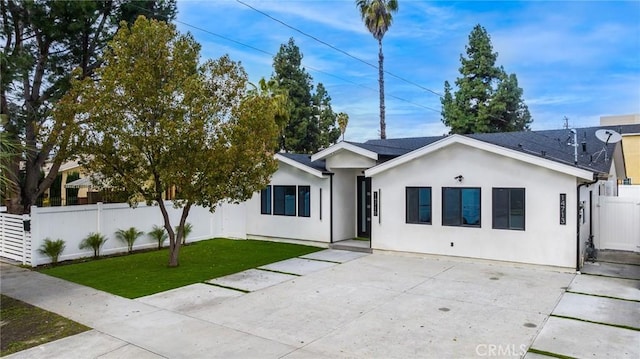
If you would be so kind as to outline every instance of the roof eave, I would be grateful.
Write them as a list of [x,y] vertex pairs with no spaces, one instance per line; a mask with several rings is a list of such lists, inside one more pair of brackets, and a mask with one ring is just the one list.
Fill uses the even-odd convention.
[[327,148],[316,153],[311,156],[311,160],[314,161],[325,159],[338,152],[345,150],[374,160],[378,160],[378,155],[377,153],[352,144],[344,141],[336,144]]
[[510,149],[486,142],[461,135],[454,134],[423,147],[369,169],[365,171],[365,176],[370,177],[407,162],[453,144],[458,143],[466,145],[500,155],[512,158],[553,170],[559,172],[571,175],[581,179],[590,180],[594,177],[593,172],[560,163]]
[[279,161],[286,164],[303,171],[317,177],[321,178],[325,178],[325,173],[314,168],[310,167],[292,159],[282,155],[277,152],[274,157]]

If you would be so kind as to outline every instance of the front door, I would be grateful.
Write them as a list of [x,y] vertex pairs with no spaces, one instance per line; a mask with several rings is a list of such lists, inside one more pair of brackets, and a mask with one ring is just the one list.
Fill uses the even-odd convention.
[[357,237],[370,238],[371,234],[371,179],[363,176],[358,176],[357,181],[357,219],[358,223],[357,228]]

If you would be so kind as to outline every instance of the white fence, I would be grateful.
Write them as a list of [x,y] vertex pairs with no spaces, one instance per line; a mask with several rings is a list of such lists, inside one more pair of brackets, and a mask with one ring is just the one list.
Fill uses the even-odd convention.
[[608,249],[640,252],[640,186],[619,186],[619,197],[600,196],[598,200],[599,218],[597,222],[597,227],[598,249]]
[[0,256],[20,262],[25,265],[30,265],[32,260],[32,252],[31,237],[30,233],[24,230],[24,220],[28,219],[28,216],[0,213]]
[[[79,243],[92,232],[104,234],[108,239],[101,249],[100,254],[109,254],[127,252],[127,244],[116,239],[115,232],[119,229],[134,227],[146,233],[150,231],[154,225],[163,226],[163,220],[159,207],[141,204],[136,208],[131,208],[126,204],[99,204],[93,205],[37,208],[32,206],[30,241],[23,251],[18,251],[17,244],[12,244],[11,248],[28,258],[27,264],[34,266],[49,263],[49,258],[37,252],[44,239],[63,239],[66,245],[65,250],[59,258],[60,261],[93,256],[93,250],[79,250]],[[224,204],[217,207],[213,214],[206,208],[193,206],[186,221],[192,224],[193,229],[186,242],[197,241],[216,237],[239,238],[246,238],[244,204]],[[156,248],[158,243],[145,234],[136,241],[133,249]],[[171,202],[167,200],[166,205],[172,225],[178,225],[182,209],[174,209]],[[8,236],[2,231],[2,243],[8,242]],[[18,216],[20,228],[22,228],[22,216]],[[13,258],[6,255],[3,248],[2,257]],[[11,215],[2,214],[3,218]]]

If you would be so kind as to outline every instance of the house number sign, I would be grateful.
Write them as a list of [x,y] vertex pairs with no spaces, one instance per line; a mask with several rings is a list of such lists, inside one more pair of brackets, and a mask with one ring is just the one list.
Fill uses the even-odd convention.
[[566,195],[565,193],[561,193],[560,196],[560,225],[566,225]]

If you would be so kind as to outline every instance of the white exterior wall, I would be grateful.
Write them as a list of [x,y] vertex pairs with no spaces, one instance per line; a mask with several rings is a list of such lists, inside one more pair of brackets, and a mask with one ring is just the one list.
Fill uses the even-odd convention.
[[331,155],[331,156],[326,159],[326,168],[333,172],[333,169],[344,168],[352,169],[355,168],[367,169],[376,165],[376,161],[374,160],[352,152],[346,151],[341,151]]
[[357,177],[362,175],[362,169],[333,169],[334,174],[334,192],[333,201],[334,211],[333,240],[335,242],[356,237],[357,229],[357,196],[356,192],[357,186]]
[[[567,267],[576,267],[576,181],[574,177],[460,144],[454,144],[443,149],[373,176],[372,181],[372,191],[382,190],[380,223],[374,219],[372,227],[372,248],[381,249],[479,258]],[[481,187],[481,228],[442,226],[442,187]],[[492,187],[525,187],[525,231],[492,229]],[[405,190],[407,186],[432,187],[432,225],[405,224]],[[559,225],[559,193],[565,193],[567,198],[566,225]],[[460,184],[453,178],[459,175],[465,177]]]
[[[163,226],[163,218],[158,206],[148,206],[142,203],[136,208],[131,208],[126,204],[98,204],[94,205],[69,206],[38,208],[32,206],[31,217],[31,233],[33,266],[51,262],[49,258],[38,253],[37,250],[46,238],[54,239],[63,239],[66,243],[66,247],[59,260],[65,260],[93,256],[93,250],[80,250],[78,247],[81,241],[92,232],[100,233],[109,238],[101,249],[100,254],[109,254],[127,252],[127,244],[116,239],[115,232],[119,229],[127,229],[132,226],[146,233],[135,242],[134,249],[153,248],[158,244],[146,235],[154,225]],[[213,214],[206,208],[195,206],[191,207],[187,222],[192,224],[193,230],[187,238],[187,242],[203,240],[217,237],[244,238],[244,204],[222,204]],[[174,209],[171,201],[165,202],[172,226],[178,225],[182,209]],[[168,245],[168,240],[163,244]]]
[[[272,176],[270,185],[281,185],[310,186],[310,217],[287,216],[277,215],[261,215],[260,191],[256,193],[246,204],[246,229],[247,237],[270,237],[288,239],[306,240],[320,242],[330,242],[330,181],[329,176],[320,178],[286,164],[279,162],[279,168]],[[322,216],[320,216],[320,202],[322,202]],[[322,199],[320,199],[320,188],[322,188]]]

